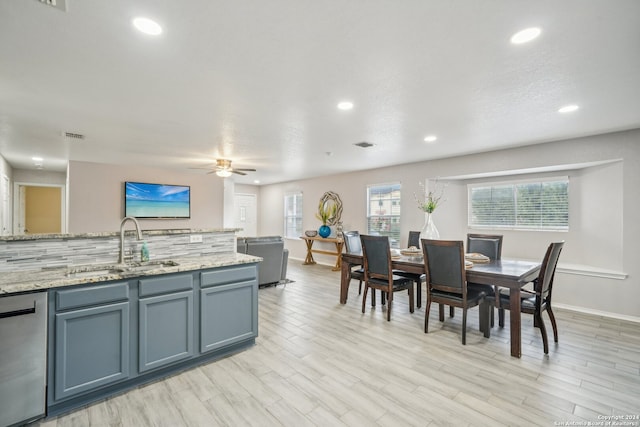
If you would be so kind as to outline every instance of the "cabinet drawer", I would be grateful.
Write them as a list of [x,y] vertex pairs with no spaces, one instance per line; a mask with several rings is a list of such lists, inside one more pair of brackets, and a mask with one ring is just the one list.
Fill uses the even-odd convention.
[[127,281],[97,286],[84,287],[66,290],[55,291],[56,310],[60,311],[68,309],[77,308],[114,302],[128,300],[129,296],[129,289]]
[[139,280],[139,296],[142,297],[157,295],[173,292],[191,290],[193,289],[193,278],[192,274],[182,274],[180,275],[172,275],[160,277],[144,279]]
[[255,265],[236,268],[217,269],[219,270],[201,272],[201,288],[217,285],[255,280],[257,276],[257,270]]

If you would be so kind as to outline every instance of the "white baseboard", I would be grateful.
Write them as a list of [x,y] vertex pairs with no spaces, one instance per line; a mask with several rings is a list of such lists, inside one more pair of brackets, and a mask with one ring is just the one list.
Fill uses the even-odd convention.
[[586,314],[594,315],[637,323],[640,323],[640,317],[635,316],[631,316],[615,313],[580,307],[557,303],[553,303],[551,307],[565,310],[570,311]]

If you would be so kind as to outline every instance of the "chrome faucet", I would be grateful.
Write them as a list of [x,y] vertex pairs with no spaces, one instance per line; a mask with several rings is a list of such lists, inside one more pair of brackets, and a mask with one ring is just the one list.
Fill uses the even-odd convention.
[[137,240],[142,240],[143,238],[141,230],[138,221],[133,217],[124,217],[121,222],[120,227],[120,240],[119,263],[122,264],[124,263],[124,226],[128,219],[129,220],[133,221],[136,229],[137,235]]

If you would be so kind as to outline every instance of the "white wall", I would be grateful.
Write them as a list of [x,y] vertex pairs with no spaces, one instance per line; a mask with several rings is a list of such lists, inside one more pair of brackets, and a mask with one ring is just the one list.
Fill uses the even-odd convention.
[[191,218],[174,220],[156,219],[140,219],[140,224],[143,229],[174,229],[223,228],[223,218],[224,184],[222,179],[211,175],[182,173],[171,170],[70,161],[68,168],[68,232],[73,233],[117,231],[124,214],[124,181],[134,181],[191,186]]
[[[431,161],[265,186],[260,189],[259,224],[260,234],[283,234],[283,200],[285,192],[302,190],[304,201],[304,229],[317,229],[320,224],[314,216],[318,201],[324,192],[331,190],[339,194],[343,202],[343,221],[345,230],[366,230],[366,185],[400,181],[402,185],[401,241],[406,242],[408,231],[421,229],[424,214],[416,208],[412,193],[420,191],[418,182],[437,177],[458,177],[446,188],[445,201],[435,212],[434,219],[443,239],[463,239],[471,230],[467,228],[467,183],[476,181],[507,180],[514,177],[485,178],[478,180],[462,180],[460,176],[608,161],[612,162],[582,169],[565,167],[563,172],[547,172],[539,176],[569,175],[570,181],[570,232],[551,232],[504,231],[503,257],[541,259],[550,241],[565,240],[566,244],[560,262],[581,272],[591,270],[629,276],[623,279],[617,279],[572,273],[557,273],[554,297],[556,304],[619,316],[640,317],[640,287],[637,243],[640,239],[640,223],[637,219],[640,205],[640,130],[628,131]],[[305,259],[305,246],[301,240],[291,239],[285,242],[293,259]],[[314,255],[317,261],[333,265],[334,258]],[[528,178],[533,175],[524,174],[517,178]]]
[[54,172],[42,170],[36,170],[14,169],[14,177],[13,181],[17,182],[33,184],[44,184],[66,186],[66,173],[62,172]]

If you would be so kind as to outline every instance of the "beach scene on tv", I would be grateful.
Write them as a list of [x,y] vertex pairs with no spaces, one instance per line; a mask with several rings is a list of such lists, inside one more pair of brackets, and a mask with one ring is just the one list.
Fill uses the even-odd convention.
[[143,183],[125,182],[125,216],[131,216],[141,218],[190,218],[190,186],[184,186]]

